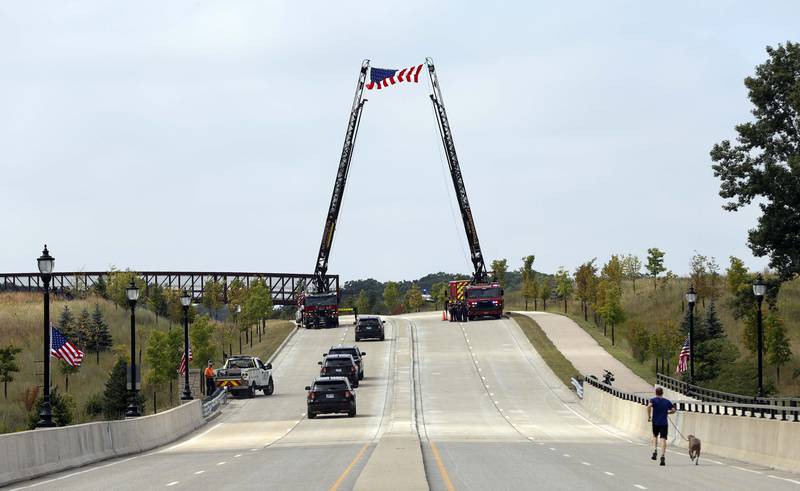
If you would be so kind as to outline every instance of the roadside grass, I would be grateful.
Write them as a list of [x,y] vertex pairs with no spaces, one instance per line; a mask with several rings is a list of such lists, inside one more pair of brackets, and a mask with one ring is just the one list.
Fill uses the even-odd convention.
[[573,389],[571,381],[572,377],[581,377],[578,371],[572,364],[555,346],[535,320],[525,315],[509,312],[509,317],[515,321],[529,340],[536,350],[556,375],[568,388]]
[[[16,359],[20,371],[13,373],[14,381],[8,383],[8,397],[4,398],[0,387],[0,433],[25,430],[30,412],[30,399],[26,394],[40,394],[42,381],[42,295],[33,293],[5,292],[0,294],[0,346],[14,345],[23,349]],[[86,407],[91,397],[102,394],[112,368],[119,357],[128,357],[130,350],[130,311],[102,298],[91,296],[84,299],[69,300],[53,295],[50,310],[52,320],[56,325],[64,306],[68,306],[74,316],[78,316],[83,308],[93,311],[96,304],[100,308],[112,336],[114,344],[111,350],[100,353],[99,361],[94,353],[87,353],[78,372],[69,376],[69,390],[66,392],[66,379],[60,368],[61,361],[51,358],[51,384],[74,399],[73,423],[77,424],[98,420],[86,414]],[[145,411],[152,414],[154,397],[159,412],[179,404],[180,385],[177,374],[170,391],[170,385],[155,386],[147,382],[146,376],[149,368],[144,352],[150,335],[155,330],[164,332],[182,327],[144,308],[136,308],[137,350],[141,350],[142,394],[146,397]],[[252,353],[266,360],[277,348],[295,326],[291,321],[269,320],[260,343],[256,334],[253,346],[243,345],[243,353]],[[222,346],[215,350],[215,361],[221,362]],[[206,360],[193,360],[192,367],[203,367]]]
[[[570,299],[565,313],[563,300],[548,300],[546,310],[540,298],[536,303],[538,310],[567,316],[577,323],[605,349],[638,375],[649,382],[655,382],[655,359],[650,353],[643,363],[639,363],[633,356],[625,334],[630,322],[640,322],[650,331],[669,322],[678,330],[685,313],[684,293],[688,287],[688,278],[678,278],[655,289],[651,280],[641,279],[637,281],[635,294],[630,280],[623,282],[622,306],[627,320],[616,328],[616,346],[611,346],[610,327],[604,337],[602,328],[594,323],[592,313],[585,321],[578,300]],[[781,377],[776,386],[780,395],[789,396],[800,395],[800,278],[782,284],[777,303],[778,312],[786,325],[794,359],[781,367]],[[744,348],[742,337],[745,327],[743,321],[735,319],[729,307],[732,295],[726,290],[725,277],[720,277],[720,296],[716,301],[717,313],[728,338],[740,351],[740,360],[750,359],[755,356]],[[506,310],[525,310],[524,300],[518,290],[506,294]],[[709,304],[708,300],[699,299],[696,308],[702,320]],[[765,358],[765,375],[774,381],[776,370]],[[677,347],[669,356],[669,370],[674,372],[678,351]],[[534,310],[534,300],[528,302],[528,310]],[[769,306],[764,303],[765,315]]]

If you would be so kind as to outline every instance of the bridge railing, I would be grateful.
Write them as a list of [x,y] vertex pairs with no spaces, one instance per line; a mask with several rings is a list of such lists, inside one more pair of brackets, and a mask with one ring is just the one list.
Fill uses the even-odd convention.
[[659,373],[656,382],[658,385],[701,401],[710,402],[726,402],[742,404],[759,405],[774,405],[786,407],[798,407],[800,402],[800,398],[782,397],[760,397],[748,396],[710,389],[688,383]]
[[[796,404],[788,404],[786,400],[780,399],[780,402],[770,401],[766,398],[762,398],[755,402],[703,401],[674,401],[679,411],[712,415],[737,416],[796,422],[800,422],[800,407]],[[618,398],[644,405],[648,404],[649,398],[626,392],[609,385],[592,377],[588,377],[583,381]],[[678,391],[679,390],[665,385],[665,387]]]

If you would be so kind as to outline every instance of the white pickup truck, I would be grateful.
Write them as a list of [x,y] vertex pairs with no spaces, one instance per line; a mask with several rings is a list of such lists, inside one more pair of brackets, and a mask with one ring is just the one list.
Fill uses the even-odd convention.
[[272,367],[271,363],[264,364],[259,358],[250,356],[233,356],[228,358],[222,368],[217,371],[214,379],[217,387],[225,388],[233,394],[245,395],[249,398],[255,397],[256,390],[261,390],[266,396],[274,393],[274,385],[272,375]]

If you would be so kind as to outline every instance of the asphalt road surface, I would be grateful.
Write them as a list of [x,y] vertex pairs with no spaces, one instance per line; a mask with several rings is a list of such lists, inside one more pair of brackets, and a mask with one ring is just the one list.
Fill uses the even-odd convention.
[[800,477],[706,455],[696,467],[684,452],[673,448],[664,468],[649,459],[650,447],[643,442],[631,440],[584,412],[573,394],[549,370],[513,321],[507,319],[466,323],[441,322],[438,314],[420,314],[388,319],[386,341],[358,343],[366,355],[366,377],[357,391],[358,415],[354,418],[327,416],[307,420],[304,389],[318,372],[317,362],[332,344],[354,341],[352,326],[323,330],[299,330],[274,361],[275,395],[231,401],[220,417],[178,442],[145,454],[108,461],[18,484],[13,489],[105,490],[178,489],[276,489],[283,490],[368,489],[471,489],[475,490],[562,489],[800,489]]

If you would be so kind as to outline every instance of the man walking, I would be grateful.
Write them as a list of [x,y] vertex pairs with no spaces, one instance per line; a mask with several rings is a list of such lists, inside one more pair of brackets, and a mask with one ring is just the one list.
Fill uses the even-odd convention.
[[660,466],[664,466],[668,432],[668,415],[676,412],[674,404],[663,396],[663,388],[657,387],[655,390],[655,396],[648,402],[648,422],[652,422],[653,440],[653,452],[651,458],[653,460],[657,460],[658,446],[660,437],[661,449]]
[[206,368],[204,372],[206,383],[206,396],[210,396],[214,393],[216,388],[214,381],[215,372],[213,368],[213,363],[210,359]]

